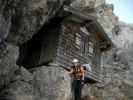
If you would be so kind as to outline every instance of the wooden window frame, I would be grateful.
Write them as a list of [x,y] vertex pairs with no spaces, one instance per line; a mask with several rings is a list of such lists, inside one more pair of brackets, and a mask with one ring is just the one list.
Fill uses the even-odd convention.
[[76,49],[81,50],[81,49],[82,45],[81,47],[82,43],[82,35],[80,33],[76,32],[75,35],[75,45]]
[[89,42],[88,45],[88,51],[87,55],[88,57],[92,57],[94,53],[94,45],[93,41],[87,41]]

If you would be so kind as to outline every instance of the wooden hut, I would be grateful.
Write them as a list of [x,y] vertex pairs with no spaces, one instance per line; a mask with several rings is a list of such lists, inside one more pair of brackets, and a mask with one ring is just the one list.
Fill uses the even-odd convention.
[[96,73],[98,73],[100,68],[100,63],[101,53],[108,50],[112,47],[112,43],[111,41],[105,32],[103,28],[97,20],[96,14],[94,9],[87,9],[81,10],[77,9],[67,6],[65,6],[59,17],[54,18],[54,20],[49,23],[43,28],[29,41],[20,47],[20,59],[18,60],[18,64],[27,67],[25,68],[30,68],[35,67],[52,62],[65,67],[69,68],[72,64],[72,60],[75,58],[79,60],[81,64],[86,64],[91,63],[92,65],[92,71]]

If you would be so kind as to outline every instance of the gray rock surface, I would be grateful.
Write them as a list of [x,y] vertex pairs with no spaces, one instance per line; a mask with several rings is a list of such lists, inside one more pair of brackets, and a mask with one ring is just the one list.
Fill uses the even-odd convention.
[[70,77],[66,71],[65,71],[61,68],[53,66],[44,66],[40,68],[39,68],[34,71],[34,77],[33,84],[34,82],[34,87],[39,94],[38,93],[39,99],[40,100],[70,100],[71,88],[70,81]]
[[36,94],[38,93],[35,93],[32,82],[33,81],[33,77],[32,73],[31,73],[24,68],[22,67],[17,69],[16,69],[13,75],[11,76],[10,77],[10,82],[9,80],[8,84],[3,84],[5,85],[3,89],[3,90],[0,91],[0,100],[35,100],[37,98]]
[[67,72],[63,69],[59,67],[51,66],[42,66],[44,67],[37,68],[32,70],[33,73],[30,73],[29,71],[22,67],[15,70],[15,74],[12,75],[10,80],[0,92],[0,99],[5,100],[70,100],[71,94],[71,82],[70,77]]
[[[70,78],[67,73],[63,69],[56,66],[41,66],[43,67],[33,69],[31,74],[28,70],[21,66],[16,66],[16,61],[19,54],[19,46],[32,38],[33,35],[37,33],[40,28],[48,21],[55,16],[57,12],[61,9],[62,5],[63,5],[75,0],[14,0],[0,0],[0,96],[2,100],[70,100],[71,96],[70,83]],[[113,5],[105,4],[105,0],[77,0],[70,5],[77,7],[96,7],[97,14],[98,16],[98,20],[102,25],[113,42],[114,44],[114,48],[108,52],[104,53],[102,58],[101,75],[104,79],[104,81],[100,87],[88,85],[83,88],[83,99],[86,100],[133,100],[133,67],[133,41],[132,39],[133,25],[129,25],[119,21],[117,16],[113,12],[114,8]]]
[[[69,4],[69,2],[67,1],[72,1],[74,0],[27,0],[1,0],[0,3],[1,7],[0,8],[0,20],[2,20],[0,25],[1,29],[0,32],[0,36],[2,35],[1,39],[2,38],[4,33],[4,38],[7,37],[7,32],[8,34],[8,41],[13,43],[15,44],[19,44],[19,45],[25,42],[30,39],[31,39],[32,36],[37,33],[38,30],[50,19],[55,16],[56,12],[61,8],[64,3]],[[1,24],[3,24],[5,25],[1,27]]]
[[18,81],[11,83],[7,86],[8,87],[4,89],[1,94],[0,99],[3,100],[35,100],[36,99],[35,95],[36,96],[34,93],[34,91],[33,86],[28,83],[27,83],[23,81]]
[[12,45],[8,45],[6,49],[0,54],[0,88],[1,88],[9,83],[14,74],[15,70],[18,69],[18,66],[16,65],[16,61],[19,53],[18,48],[18,47]]

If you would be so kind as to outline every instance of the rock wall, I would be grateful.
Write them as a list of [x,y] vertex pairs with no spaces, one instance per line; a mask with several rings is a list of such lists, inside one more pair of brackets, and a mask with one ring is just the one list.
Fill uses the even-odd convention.
[[[36,69],[35,71],[31,73],[26,69],[21,66],[16,65],[16,62],[18,58],[19,54],[19,46],[32,38],[33,35],[36,34],[39,29],[52,18],[54,17],[61,7],[65,4],[69,4],[72,0],[67,0],[67,2],[64,0],[12,0],[1,0],[0,3],[0,100],[53,100],[61,100],[64,96],[64,100],[68,100],[70,92],[70,81],[67,73],[62,69],[54,67],[45,68],[43,67],[41,71],[41,68]],[[50,79],[54,77],[54,80]],[[57,74],[56,76],[53,74]]]
[[103,54],[102,59],[101,74],[104,80],[104,81],[100,88],[92,87],[93,92],[94,92],[93,96],[96,97],[96,100],[132,100],[133,98],[132,92],[133,84],[133,76],[132,78],[133,70],[133,65],[132,60],[133,62],[133,58],[132,53],[133,55],[132,49],[133,51],[132,44],[132,31],[132,25],[129,25],[125,23],[119,21],[118,17],[113,13],[113,6],[111,5],[105,4],[107,5],[100,6],[100,16],[104,16],[102,17],[100,17],[99,20],[100,21],[114,44],[114,45],[113,49]]
[[105,3],[105,0],[74,0],[76,1],[72,3],[73,6],[80,7],[78,6],[84,7],[88,7],[86,6],[92,7],[96,7],[100,6]]
[[[52,18],[54,17],[64,4],[68,4],[75,0],[15,0],[1,0],[0,3],[0,99],[3,100],[70,100],[71,96],[70,83],[70,78],[67,72],[57,66],[51,65],[53,66],[44,66],[30,70],[25,69],[21,66],[16,65],[16,61],[18,57],[19,53],[19,46],[32,38],[33,35],[36,34],[39,29]],[[81,6],[84,7],[84,6],[95,7],[97,12],[99,22],[100,22],[105,29],[107,33],[112,40],[114,44],[114,48],[111,50],[103,54],[102,58],[101,75],[104,79],[104,81],[102,84],[91,86],[93,85],[85,85],[83,88],[83,94],[84,100],[133,100],[133,94],[132,96],[133,88],[133,55],[133,41],[132,39],[133,25],[128,25],[119,21],[117,16],[113,12],[114,6],[109,4],[105,4],[105,0],[77,0],[70,5],[77,7]]]

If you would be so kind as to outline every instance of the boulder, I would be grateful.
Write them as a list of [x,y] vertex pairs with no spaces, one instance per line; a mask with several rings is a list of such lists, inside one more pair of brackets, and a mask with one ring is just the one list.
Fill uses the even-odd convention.
[[34,77],[33,82],[35,90],[37,91],[39,95],[38,96],[39,98],[37,99],[42,100],[69,100],[71,92],[70,78],[67,72],[63,69],[57,66],[56,67],[54,66],[43,66],[34,70]]
[[18,56],[19,52],[18,51],[18,47],[12,45],[8,45],[6,49],[2,52],[1,51],[0,58],[0,88],[3,88],[3,86],[7,85],[10,81],[13,76],[16,69],[18,69],[18,66],[16,64],[16,60]]
[[33,86],[26,82],[22,81],[17,81],[12,83],[11,83],[2,91],[0,96],[0,100],[35,100],[36,98],[36,94],[34,94],[34,90]]

